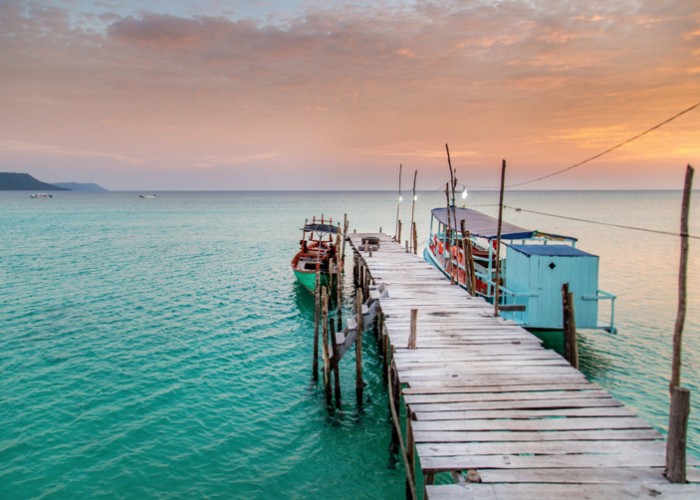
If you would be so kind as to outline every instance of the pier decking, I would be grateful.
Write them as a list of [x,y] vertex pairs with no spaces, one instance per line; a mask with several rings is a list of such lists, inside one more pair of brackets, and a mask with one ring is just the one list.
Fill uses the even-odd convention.
[[[425,495],[429,498],[630,498],[647,497],[700,498],[700,475],[695,467],[688,466],[688,480],[695,484],[670,484],[663,475],[665,464],[665,440],[656,430],[595,384],[590,382],[557,353],[542,347],[539,339],[514,323],[493,316],[493,306],[483,300],[469,297],[463,289],[452,285],[436,269],[383,234],[350,233],[351,245],[376,286],[384,283],[388,296],[381,298],[381,336],[387,336],[407,415],[406,440],[411,449],[414,442],[418,464],[425,479]],[[418,309],[416,349],[408,349],[411,309]],[[380,248],[369,253],[362,250],[363,237],[380,238]],[[433,484],[436,473],[451,472],[454,484]]]

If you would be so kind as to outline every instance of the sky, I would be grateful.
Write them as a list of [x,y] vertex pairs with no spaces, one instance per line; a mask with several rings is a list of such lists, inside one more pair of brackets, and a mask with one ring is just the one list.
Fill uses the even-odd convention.
[[[96,182],[111,190],[160,190],[397,189],[399,165],[403,165],[404,188],[418,170],[417,190],[439,189],[449,178],[446,143],[460,183],[471,189],[498,187],[502,159],[507,161],[506,185],[522,183],[570,166],[639,134],[700,101],[700,2],[696,0],[387,0],[383,1],[251,0],[52,1],[0,0],[0,171],[27,172],[46,182]],[[686,164],[700,165],[700,107],[582,167],[513,189],[681,189]]]

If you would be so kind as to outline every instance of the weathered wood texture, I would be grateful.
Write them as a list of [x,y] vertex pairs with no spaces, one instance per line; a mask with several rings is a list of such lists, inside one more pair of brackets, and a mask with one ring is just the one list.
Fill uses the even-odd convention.
[[[382,323],[379,340],[387,343],[409,416],[417,461],[426,479],[425,495],[430,498],[626,498],[644,496],[700,497],[699,484],[670,484],[664,476],[665,446],[662,435],[595,384],[590,382],[557,353],[543,348],[539,339],[512,322],[494,315],[493,307],[482,299],[471,297],[420,258],[410,253],[387,235],[352,233],[350,242],[375,286],[384,285],[389,295],[380,298]],[[370,259],[360,246],[363,236],[380,237],[381,244]],[[410,350],[411,309],[418,309],[419,320],[415,348]],[[464,484],[431,485],[436,473],[450,473]],[[687,478],[692,483],[700,481],[697,462],[689,457]]]

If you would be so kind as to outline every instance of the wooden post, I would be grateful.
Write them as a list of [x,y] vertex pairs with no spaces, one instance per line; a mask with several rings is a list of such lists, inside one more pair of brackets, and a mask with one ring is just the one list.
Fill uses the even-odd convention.
[[578,345],[575,318],[575,311],[573,299],[573,293],[569,292],[569,284],[565,282],[562,286],[563,327],[564,345],[564,353],[565,357],[575,369],[579,368]]
[[408,345],[407,344],[408,349],[416,349],[417,337],[417,319],[418,309],[411,309],[410,314],[410,330],[409,334]]
[[323,371],[324,383],[324,387],[326,398],[326,403],[330,406],[332,402],[332,398],[330,382],[330,361],[328,349],[329,337],[329,333],[328,328],[329,324],[328,319],[328,297],[326,287],[322,287],[322,338],[323,342],[322,347],[323,360],[324,364]]
[[414,491],[415,477],[415,440],[412,429],[412,416],[408,408],[406,410],[406,456],[407,465],[406,492],[406,499],[415,499]]
[[400,242],[400,222],[399,218],[400,214],[400,204],[402,200],[401,182],[402,174],[402,164],[400,164],[399,177],[399,184],[398,195],[399,195],[397,204],[396,221],[395,241]]
[[681,250],[679,270],[678,301],[677,315],[674,327],[672,373],[669,388],[672,392],[674,387],[680,386],[681,372],[681,359],[682,337],[686,308],[687,270],[689,243],[688,233],[689,221],[689,210],[694,170],[692,166],[687,165],[682,203],[681,224],[680,230],[681,236]]
[[505,158],[502,162],[501,183],[500,188],[499,211],[497,234],[497,242],[495,252],[496,271],[494,297],[494,316],[499,316],[500,285],[500,248],[501,240],[502,220],[505,179],[506,163]]
[[314,336],[314,346],[312,372],[314,382],[318,382],[318,361],[319,339],[319,324],[321,308],[320,269],[318,263],[315,278],[315,289],[314,293],[315,309]]
[[357,289],[357,296],[356,310],[357,318],[357,334],[355,342],[356,352],[356,398],[358,407],[362,407],[364,385],[362,373],[362,339],[364,328],[362,310],[363,301],[364,302],[362,289]]
[[397,426],[398,421],[394,423],[394,415],[398,415],[400,399],[400,386],[397,373],[393,363],[389,362],[388,367],[389,376],[388,387],[390,390],[390,395],[388,400],[392,417],[392,430],[390,444],[390,453],[393,455],[397,453],[400,447],[399,443],[400,441],[399,432]]
[[[414,226],[414,219],[415,207],[416,195],[415,190],[416,192],[416,186],[417,170],[415,170],[414,175],[413,183],[412,196],[412,205],[411,222],[411,226],[409,227],[413,228]],[[415,247],[414,249],[414,254],[415,252]]]
[[669,417],[669,427],[667,440],[666,459],[666,467],[665,474],[668,480],[673,483],[686,483],[686,455],[687,427],[690,408],[690,391],[686,388],[677,386],[673,388],[671,395],[671,407]]
[[691,165],[687,165],[682,203],[680,235],[681,233],[681,249],[679,269],[678,302],[677,316],[674,326],[672,368],[672,373],[670,381],[671,401],[667,441],[665,474],[668,480],[673,483],[686,483],[686,449],[688,417],[690,410],[690,391],[686,388],[680,387],[681,377],[682,336],[686,311],[687,270],[689,247],[689,240],[688,236],[690,203],[694,170]]
[[[447,232],[446,232],[444,248],[447,252],[448,255],[446,263],[445,268],[450,275],[450,282],[453,286],[455,284],[454,280],[454,276],[452,268],[453,264],[451,256],[451,248],[448,248],[448,239],[449,241],[449,247],[451,247],[453,242],[453,233],[451,223],[450,209],[450,205],[449,184],[446,183],[445,187],[445,191],[447,211]],[[449,162],[449,155],[448,160]],[[451,166],[450,171],[451,173]]]
[[409,253],[409,242],[407,239],[405,242],[405,253]]
[[331,341],[333,348],[332,369],[334,378],[334,382],[335,404],[337,408],[341,408],[341,390],[339,378],[339,366],[340,358],[337,353],[338,347],[336,343],[336,332],[334,323],[331,317],[330,326],[329,324]]
[[339,332],[342,328],[342,304],[343,276],[342,271],[341,258],[336,254],[336,297],[336,311],[337,329]]
[[417,227],[415,222],[414,221],[412,225],[413,239],[413,253],[417,255]]

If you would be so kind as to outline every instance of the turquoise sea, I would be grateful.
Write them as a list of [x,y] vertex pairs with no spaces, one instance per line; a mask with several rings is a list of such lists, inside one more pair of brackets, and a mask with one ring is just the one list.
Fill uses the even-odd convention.
[[[354,398],[354,351],[342,362],[343,409],[329,416],[321,390],[311,383],[313,300],[295,282],[288,263],[295,252],[304,218],[323,214],[341,220],[347,212],[351,230],[394,232],[398,194],[389,192],[160,192],[157,199],[142,199],[132,192],[88,193],[57,192],[52,199],[30,199],[27,192],[0,192],[0,499],[55,498],[403,498],[405,473],[388,455],[390,431],[386,393],[373,336],[364,339],[365,401],[361,412]],[[601,257],[600,287],[619,296],[616,313],[617,335],[596,331],[582,331],[581,352],[583,371],[663,432],[667,422],[671,342],[676,311],[679,238],[506,210],[506,220],[523,226],[579,237],[579,247]],[[528,192],[507,193],[507,206],[653,229],[679,230],[680,191]],[[685,324],[683,381],[693,391],[689,449],[700,457],[700,240],[691,240],[688,313]],[[420,241],[427,236],[430,208],[444,204],[444,194],[436,191],[419,193],[415,211]],[[473,192],[466,205],[496,214],[497,192]],[[700,235],[700,200],[695,192],[690,233]],[[405,228],[411,220],[410,203],[400,207]]]

